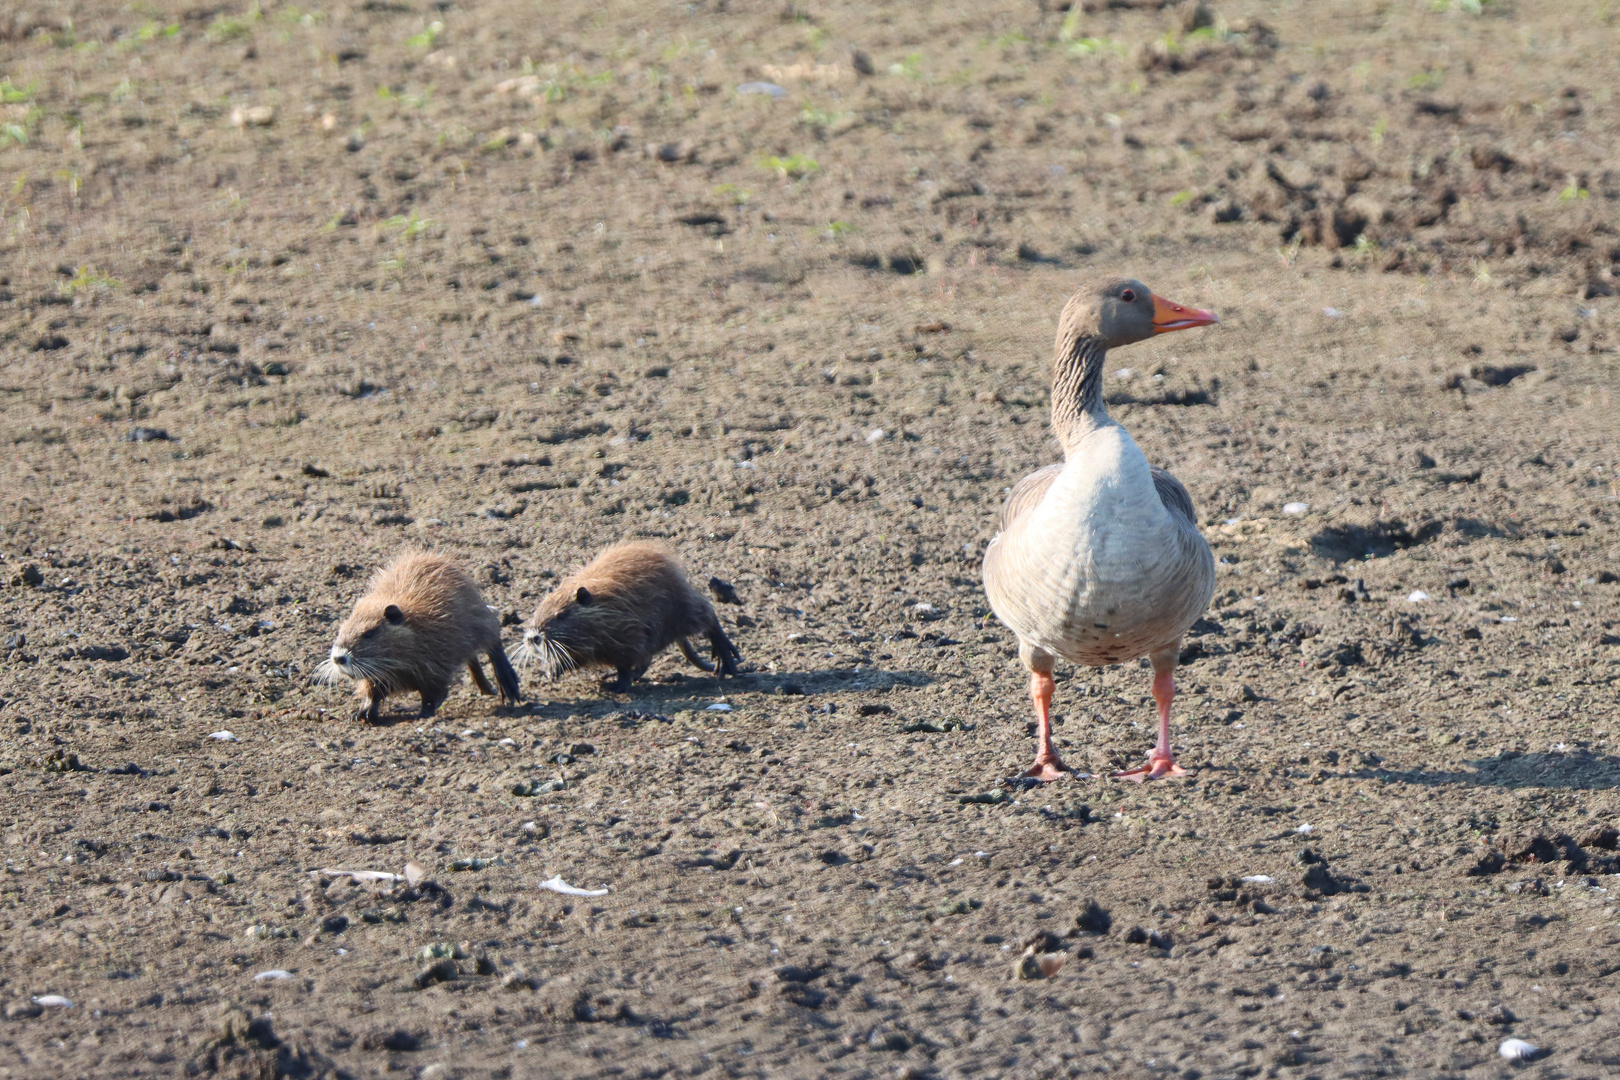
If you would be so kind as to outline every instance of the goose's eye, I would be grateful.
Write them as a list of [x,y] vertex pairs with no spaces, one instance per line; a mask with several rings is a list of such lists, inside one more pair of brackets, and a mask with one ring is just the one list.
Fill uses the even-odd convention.
[[1127,303],[1132,303],[1137,297],[1133,289],[1126,289],[1120,294],[1120,298]]

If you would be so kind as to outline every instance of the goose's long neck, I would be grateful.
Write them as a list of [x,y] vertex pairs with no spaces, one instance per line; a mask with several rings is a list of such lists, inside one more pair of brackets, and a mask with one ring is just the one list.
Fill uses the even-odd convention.
[[1099,338],[1088,336],[1078,336],[1068,342],[1060,342],[1055,359],[1051,399],[1052,427],[1067,456],[1081,437],[1094,428],[1111,421],[1104,406],[1101,387],[1106,347]]

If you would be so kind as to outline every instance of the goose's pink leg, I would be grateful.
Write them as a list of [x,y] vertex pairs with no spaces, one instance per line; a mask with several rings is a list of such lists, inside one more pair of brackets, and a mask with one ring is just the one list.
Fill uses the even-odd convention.
[[1169,720],[1171,705],[1175,695],[1174,679],[1173,675],[1179,652],[1179,641],[1173,648],[1154,655],[1152,661],[1155,673],[1151,692],[1159,709],[1159,728],[1157,744],[1150,753],[1147,764],[1116,773],[1116,778],[1140,782],[1147,779],[1184,776],[1188,772],[1176,762],[1170,747]]
[[1023,776],[1049,782],[1071,774],[1071,770],[1060,759],[1052,742],[1050,707],[1055,687],[1053,679],[1049,671],[1033,671],[1031,677],[1030,692],[1037,719],[1037,752],[1033,766],[1024,772]]

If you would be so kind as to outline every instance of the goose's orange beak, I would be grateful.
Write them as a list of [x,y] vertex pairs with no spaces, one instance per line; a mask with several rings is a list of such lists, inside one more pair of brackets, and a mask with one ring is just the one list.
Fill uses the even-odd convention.
[[1152,324],[1154,334],[1158,334],[1219,323],[1219,317],[1211,311],[1187,307],[1172,302],[1156,294],[1152,294],[1154,313]]

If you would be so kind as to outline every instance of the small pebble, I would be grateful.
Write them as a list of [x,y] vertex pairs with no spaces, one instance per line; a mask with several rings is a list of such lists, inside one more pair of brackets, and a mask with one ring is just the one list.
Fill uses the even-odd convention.
[[231,732],[227,730],[215,731],[210,736],[211,739],[222,741],[240,742],[241,740]]
[[1304,502],[1296,502],[1285,503],[1282,509],[1285,514],[1294,515],[1303,514],[1309,510],[1309,504]]
[[1417,603],[1429,600],[1429,595],[1425,592],[1421,590],[1414,590],[1407,598],[1408,602]]
[[294,977],[292,973],[282,969],[271,969],[259,973],[254,976],[254,982],[266,982],[290,980]]
[[35,996],[31,999],[33,1003],[45,1008],[59,1008],[70,1009],[75,1007],[75,1003],[64,996],[53,994]]
[[787,97],[787,91],[782,87],[772,83],[760,81],[753,81],[740,84],[737,88],[737,94],[743,95],[766,94],[775,99],[781,99]]

